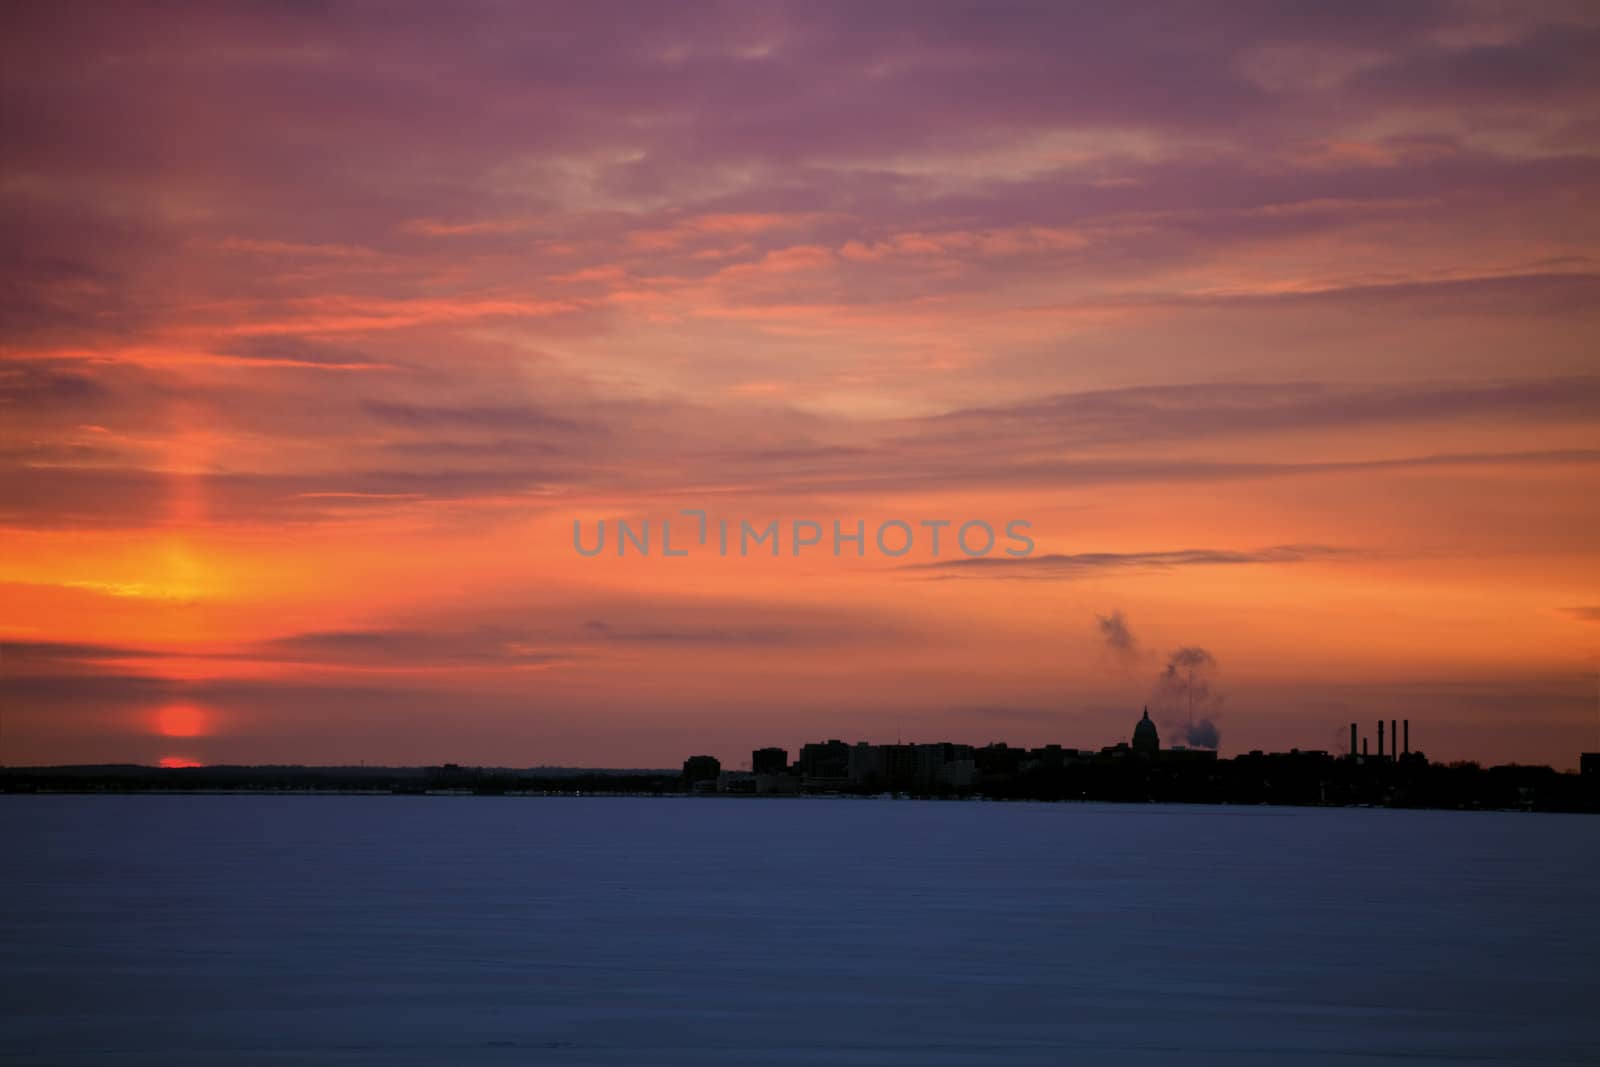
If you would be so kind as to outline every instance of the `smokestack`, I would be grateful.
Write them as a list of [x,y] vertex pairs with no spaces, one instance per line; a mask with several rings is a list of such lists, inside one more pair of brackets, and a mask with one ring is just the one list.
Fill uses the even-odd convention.
[[1362,755],[1364,759],[1368,754],[1368,739],[1363,738],[1361,743]]
[[1357,724],[1353,721],[1350,725],[1350,756],[1354,758],[1358,755],[1357,742]]
[[1409,719],[1403,720],[1404,734],[1404,754],[1409,756]]
[[1383,720],[1379,720],[1377,726],[1377,754],[1380,761],[1383,757],[1384,753],[1384,733],[1385,725]]
[[1400,738],[1397,721],[1391,718],[1390,723],[1390,743],[1391,757],[1398,761]]

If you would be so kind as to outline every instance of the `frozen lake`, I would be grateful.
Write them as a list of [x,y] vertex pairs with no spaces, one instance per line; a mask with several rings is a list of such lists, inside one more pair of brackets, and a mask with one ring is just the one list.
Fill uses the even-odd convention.
[[0,1061],[59,1064],[386,1063],[765,1064],[1600,1063],[1600,817],[1354,810],[744,799],[151,796],[0,796],[5,872],[0,897]]

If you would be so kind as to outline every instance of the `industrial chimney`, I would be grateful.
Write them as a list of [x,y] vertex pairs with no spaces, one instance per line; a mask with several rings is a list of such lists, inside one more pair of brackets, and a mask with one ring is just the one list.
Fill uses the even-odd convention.
[[1390,719],[1390,743],[1391,757],[1398,763],[1400,743],[1400,736],[1398,728],[1398,722],[1394,719]]
[[1350,725],[1350,755],[1353,760],[1358,755],[1357,740],[1357,724],[1353,721]]
[[1404,754],[1409,756],[1409,719],[1403,720],[1404,734]]
[[1377,754],[1380,761],[1383,757],[1384,753],[1384,733],[1385,725],[1383,720],[1379,720],[1377,726]]

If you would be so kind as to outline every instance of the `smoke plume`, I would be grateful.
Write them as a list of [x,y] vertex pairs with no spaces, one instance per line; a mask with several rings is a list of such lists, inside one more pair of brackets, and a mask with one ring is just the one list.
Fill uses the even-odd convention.
[[1109,615],[1096,615],[1098,629],[1108,651],[1119,660],[1126,662],[1137,659],[1140,651],[1137,639],[1132,633],[1125,617],[1121,610],[1115,610]]
[[1222,708],[1223,698],[1214,685],[1219,666],[1214,656],[1202,647],[1186,646],[1173,651],[1158,678],[1151,702],[1163,711],[1163,727],[1172,735],[1182,736],[1188,746],[1216,749],[1220,741],[1220,730],[1217,724]]

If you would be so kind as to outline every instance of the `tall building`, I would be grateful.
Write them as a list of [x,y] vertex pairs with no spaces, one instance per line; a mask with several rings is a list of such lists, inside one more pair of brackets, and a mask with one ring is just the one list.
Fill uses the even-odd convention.
[[853,784],[862,784],[882,781],[883,776],[883,764],[878,747],[867,742],[859,742],[849,750],[848,761],[848,777]]
[[788,759],[786,750],[778,747],[766,747],[752,751],[751,771],[755,774],[785,774],[788,769]]
[[917,751],[914,745],[907,744],[879,745],[879,757],[880,769],[886,781],[895,786],[911,785],[915,779],[917,767]]
[[849,759],[849,746],[844,742],[834,738],[825,742],[806,744],[801,749],[798,760],[802,776],[807,778],[844,779],[848,777]]
[[936,785],[969,785],[975,776],[974,753],[971,746],[946,742],[917,744],[914,748],[914,781],[920,788]]

